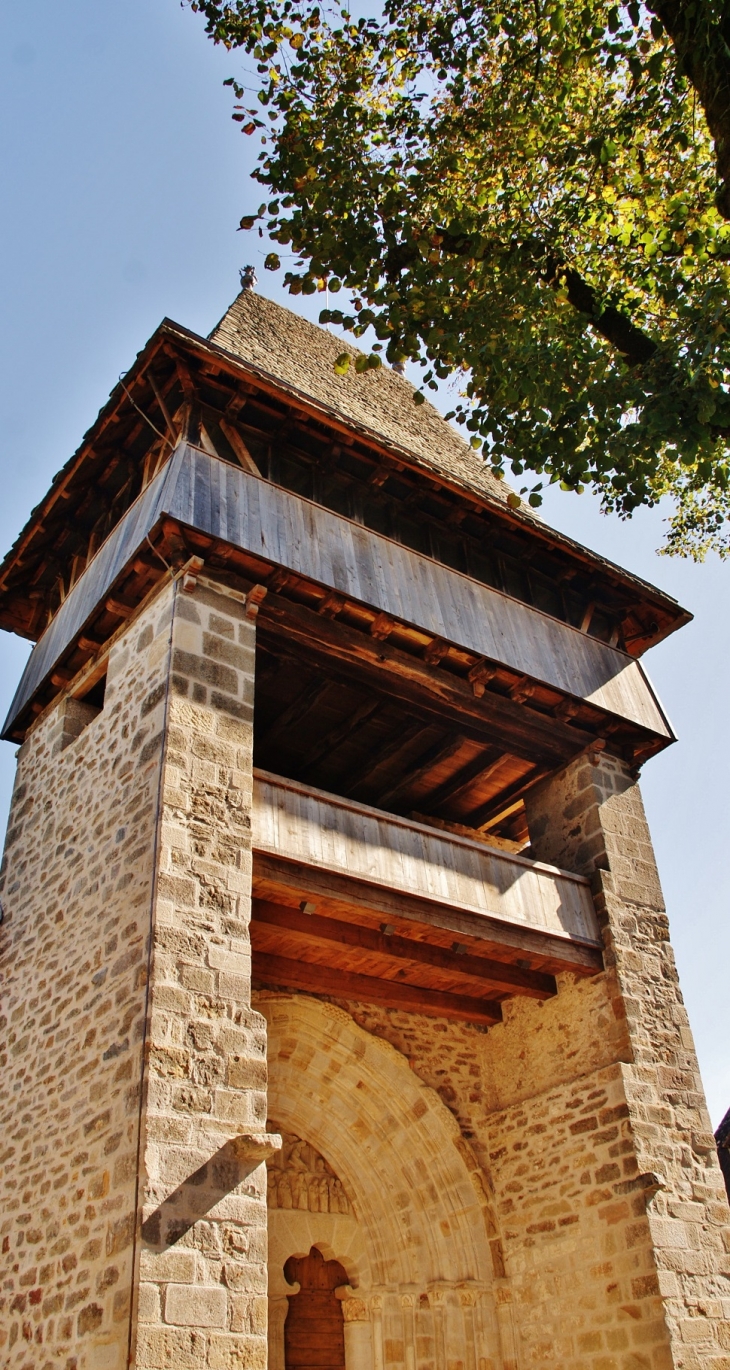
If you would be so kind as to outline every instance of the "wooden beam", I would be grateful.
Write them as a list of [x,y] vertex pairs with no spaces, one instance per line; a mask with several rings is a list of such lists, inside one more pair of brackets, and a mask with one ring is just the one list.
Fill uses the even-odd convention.
[[459,938],[463,935],[480,940],[487,955],[513,963],[518,956],[526,969],[538,969],[551,974],[566,970],[593,976],[603,969],[602,951],[598,945],[513,923],[435,900],[388,889],[351,876],[254,850],[253,861],[254,895],[275,902],[284,898],[296,903],[304,896],[344,917],[359,910],[368,912],[385,921],[399,923],[404,920],[441,929]]
[[420,804],[424,813],[430,814],[461,797],[477,780],[483,783],[502,766],[505,761],[511,759],[511,755],[498,748],[489,748],[486,752],[475,758],[460,769],[451,779],[440,786]]
[[385,701],[379,698],[370,698],[362,704],[343,722],[327,730],[317,741],[311,749],[300,761],[305,770],[316,766],[320,760],[331,753],[351,736],[361,726],[382,709]]
[[462,733],[448,738],[446,742],[442,740],[429,747],[416,768],[404,775],[378,796],[378,807],[386,808],[427,775],[430,770],[448,760],[462,749],[468,740]]
[[117,617],[126,619],[132,616],[135,611],[135,606],[125,602],[117,597],[110,596],[105,602],[105,607],[108,612]]
[[518,805],[524,795],[549,773],[546,767],[536,767],[504,790],[465,816],[472,827],[482,829],[498,820]]
[[518,993],[541,1000],[557,993],[555,977],[468,952],[456,952],[429,942],[415,940],[393,934],[387,935],[360,924],[304,913],[299,910],[254,898],[253,906],[252,936],[258,923],[281,929],[307,943],[326,947],[334,945],[355,948],[417,967],[424,965],[485,982],[491,991],[501,994]]
[[175,429],[161,390],[158,385],[149,366],[144,374],[150,385],[161,412],[170,437],[174,444],[177,436]]
[[590,744],[594,734],[517,704],[489,690],[480,698],[475,697],[468,681],[447,670],[433,667],[384,641],[376,641],[341,622],[335,623],[274,594],[268,596],[258,627],[300,646],[308,660],[315,658],[337,664],[341,672],[356,673],[360,685],[367,683],[377,692],[386,692],[429,715],[442,726],[453,720],[462,731],[493,744],[498,738],[507,750],[530,761],[545,760],[559,765]]
[[233,449],[243,469],[247,470],[258,476],[261,474],[259,468],[251,455],[245,442],[236,425],[224,417],[220,417],[219,423],[221,430]]
[[255,978],[271,985],[280,985],[312,993],[365,1002],[379,1002],[391,1007],[435,1017],[452,1019],[490,1026],[502,1020],[501,1004],[489,1000],[430,990],[330,968],[319,964],[298,962],[282,957],[254,952],[252,973]]
[[377,751],[368,756],[364,762],[349,775],[342,789],[343,796],[349,797],[362,785],[371,781],[380,770],[391,763],[419,734],[430,726],[430,720],[419,720],[400,728],[397,734]]
[[278,739],[287,729],[301,722],[304,717],[312,710],[331,687],[331,680],[325,680],[314,686],[308,683],[300,692],[291,704],[284,709],[273,721],[269,727],[256,739],[258,746],[267,746]]

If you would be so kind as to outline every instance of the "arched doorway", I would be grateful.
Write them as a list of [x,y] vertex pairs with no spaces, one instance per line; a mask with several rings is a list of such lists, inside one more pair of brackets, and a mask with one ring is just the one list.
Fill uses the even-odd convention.
[[345,1370],[344,1320],[342,1306],[335,1291],[348,1283],[347,1274],[338,1261],[327,1259],[313,1246],[306,1257],[290,1256],[284,1267],[285,1278],[289,1284],[299,1283],[299,1291],[288,1296],[288,1310],[284,1330],[286,1370]]
[[267,1017],[270,1127],[285,1134],[281,1161],[272,1160],[269,1181],[269,1293],[270,1365],[273,1370],[290,1370],[284,1356],[284,1322],[291,1292],[283,1273],[289,1256],[305,1257],[315,1245],[326,1260],[337,1261],[345,1272],[343,1295],[345,1370],[411,1370],[427,1360],[435,1370],[496,1370],[514,1359],[508,1352],[503,1359],[501,1325],[504,1320],[507,1346],[512,1346],[510,1309],[495,1306],[490,1236],[495,1231],[488,1197],[477,1165],[454,1119],[436,1093],[417,1078],[403,1054],[358,1026],[344,1009],[303,995],[268,992],[257,995],[257,1006]]

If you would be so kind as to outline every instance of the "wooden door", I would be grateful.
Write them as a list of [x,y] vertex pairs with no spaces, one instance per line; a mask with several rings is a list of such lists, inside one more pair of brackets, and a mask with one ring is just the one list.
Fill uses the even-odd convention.
[[335,1297],[335,1289],[348,1283],[348,1277],[342,1266],[336,1261],[327,1261],[314,1246],[308,1256],[302,1258],[290,1257],[283,1268],[288,1283],[300,1282],[300,1292],[288,1297],[289,1306],[285,1323],[285,1370],[345,1370],[344,1339],[344,1321],[341,1301]]

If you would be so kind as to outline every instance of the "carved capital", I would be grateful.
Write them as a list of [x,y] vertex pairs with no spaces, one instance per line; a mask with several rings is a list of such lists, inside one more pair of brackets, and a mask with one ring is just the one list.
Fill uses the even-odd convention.
[[367,1304],[364,1299],[355,1297],[348,1297],[343,1299],[341,1304],[345,1323],[361,1322],[365,1322],[369,1321],[369,1312]]

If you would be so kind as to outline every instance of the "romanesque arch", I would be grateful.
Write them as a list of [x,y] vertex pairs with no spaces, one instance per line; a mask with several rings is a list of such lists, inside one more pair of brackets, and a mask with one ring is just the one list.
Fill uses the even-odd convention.
[[[263,994],[258,1006],[268,1020],[270,1124],[311,1144],[340,1184],[351,1212],[271,1212],[270,1276],[272,1297],[280,1300],[286,1292],[278,1266],[289,1255],[307,1253],[312,1244],[344,1265],[350,1281],[344,1309],[349,1338],[348,1370],[382,1366],[385,1342],[392,1362],[394,1347],[406,1370],[415,1370],[415,1347],[429,1342],[436,1369],[460,1362],[465,1370],[495,1370],[502,1364],[493,1302],[492,1269],[483,1191],[456,1122],[437,1094],[418,1079],[403,1056],[387,1043],[362,1030],[344,1010],[304,995]],[[272,1345],[272,1363],[277,1370],[280,1357]],[[289,1242],[301,1243],[298,1252],[286,1250]],[[274,1325],[283,1315],[272,1308]]]

